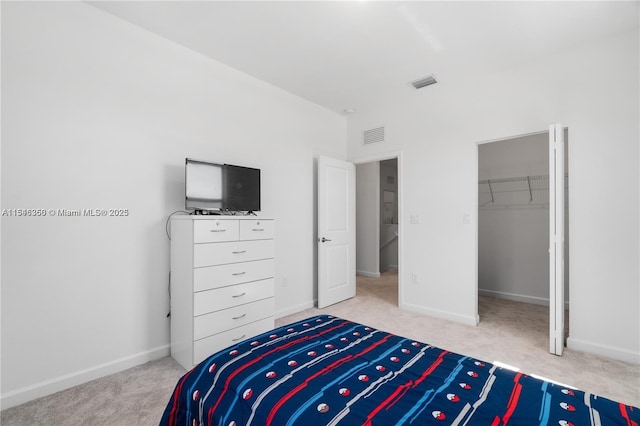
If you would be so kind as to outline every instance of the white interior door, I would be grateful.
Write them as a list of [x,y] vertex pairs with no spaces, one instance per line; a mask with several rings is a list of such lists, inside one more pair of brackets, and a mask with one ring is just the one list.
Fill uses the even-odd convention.
[[550,226],[549,250],[550,274],[550,353],[557,355],[562,355],[565,341],[564,324],[564,298],[564,205],[564,142],[564,130],[561,124],[550,125],[549,134],[549,169],[550,173],[549,184]]
[[322,308],[355,296],[356,291],[355,256],[355,166],[350,163],[326,157],[319,157],[318,162],[318,307]]

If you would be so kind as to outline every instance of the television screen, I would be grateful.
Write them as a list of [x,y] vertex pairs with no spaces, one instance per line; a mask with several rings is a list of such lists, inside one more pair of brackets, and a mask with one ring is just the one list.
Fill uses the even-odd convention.
[[223,201],[223,175],[224,167],[222,164],[218,164],[189,159],[187,157],[185,167],[185,207],[189,210],[218,210],[224,208]]
[[226,164],[221,164],[195,160],[187,158],[185,165],[185,206],[187,210],[221,211],[238,212],[242,211],[253,212],[260,210],[260,169]]
[[225,164],[224,175],[224,200],[223,204],[225,209],[233,211],[250,211],[254,212],[260,210],[260,169]]

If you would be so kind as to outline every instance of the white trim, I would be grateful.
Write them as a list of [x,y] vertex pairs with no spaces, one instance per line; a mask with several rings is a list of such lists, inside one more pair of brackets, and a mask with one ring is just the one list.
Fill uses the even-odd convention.
[[467,325],[477,326],[479,322],[479,316],[467,316],[439,310],[430,308],[425,308],[421,306],[411,304],[403,303],[401,302],[400,308],[411,312],[418,313],[424,315],[430,316],[448,320]]
[[636,352],[626,349],[604,345],[573,338],[569,336],[567,339],[567,348],[578,351],[585,352],[618,360],[635,364],[640,364],[640,352]]
[[372,278],[379,278],[380,276],[380,272],[372,272],[360,270],[356,270],[356,275],[359,275]]
[[506,292],[500,291],[478,289],[478,293],[485,296],[492,297],[513,301],[526,303],[538,305],[543,306],[549,306],[549,299],[540,297],[526,295]]
[[34,399],[49,395],[111,374],[117,373],[144,363],[166,357],[170,355],[170,345],[166,344],[156,348],[95,366],[51,379],[23,387],[19,389],[3,393],[0,397],[0,406],[4,409],[25,403]]
[[402,151],[391,151],[389,152],[385,152],[377,154],[362,156],[357,158],[349,161],[355,164],[361,164],[375,162],[397,158],[399,159],[402,155]]
[[[549,307],[549,299],[540,297],[526,295],[492,290],[478,289],[478,293],[481,295],[519,302],[532,304]],[[565,309],[569,309],[569,301],[565,300]]]
[[317,300],[312,300],[295,305],[286,307],[275,312],[275,318],[277,319],[293,314],[300,312],[307,309],[313,308],[317,305]]
[[521,134],[508,137],[502,137],[490,140],[487,140],[476,142],[477,145],[481,145],[484,144],[504,141],[508,141],[514,139],[518,139],[533,136],[541,135],[545,135],[549,133],[548,129],[542,131],[538,131],[526,133]]

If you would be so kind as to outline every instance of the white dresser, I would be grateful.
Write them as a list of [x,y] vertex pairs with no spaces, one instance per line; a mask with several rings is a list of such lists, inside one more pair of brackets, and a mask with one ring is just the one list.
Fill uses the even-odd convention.
[[171,356],[187,369],[200,362],[210,355],[235,343],[274,328],[274,277],[275,273],[274,246],[274,220],[253,217],[181,215],[172,217],[171,225]]

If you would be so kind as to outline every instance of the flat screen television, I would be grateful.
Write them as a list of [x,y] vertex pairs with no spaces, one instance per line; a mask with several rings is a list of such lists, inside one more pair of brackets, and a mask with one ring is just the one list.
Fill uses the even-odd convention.
[[251,168],[247,167],[225,164],[223,175],[224,179],[223,204],[224,209],[232,211],[248,211],[253,212],[260,211],[260,169]]
[[251,168],[242,166],[201,161],[187,158],[185,162],[185,209],[206,212],[255,212],[260,210],[260,169]]

